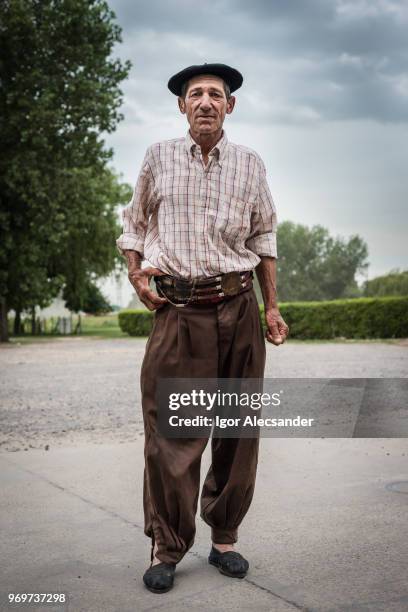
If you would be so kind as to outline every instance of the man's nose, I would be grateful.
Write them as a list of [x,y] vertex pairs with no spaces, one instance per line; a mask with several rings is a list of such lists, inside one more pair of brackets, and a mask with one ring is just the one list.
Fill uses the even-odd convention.
[[211,100],[209,95],[207,94],[203,94],[200,101],[200,107],[204,110],[209,110],[211,107]]

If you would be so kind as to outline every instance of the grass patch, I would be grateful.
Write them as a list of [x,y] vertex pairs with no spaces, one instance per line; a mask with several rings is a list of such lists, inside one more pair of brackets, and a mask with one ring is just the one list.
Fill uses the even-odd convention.
[[117,314],[110,315],[96,316],[90,315],[82,318],[82,336],[100,336],[108,338],[128,337],[128,334],[124,333],[120,328]]

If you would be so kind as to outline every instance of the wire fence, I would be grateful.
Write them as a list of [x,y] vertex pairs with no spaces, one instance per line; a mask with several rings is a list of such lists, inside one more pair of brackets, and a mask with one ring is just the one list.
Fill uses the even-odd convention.
[[34,319],[30,317],[22,317],[19,325],[19,329],[15,331],[15,323],[13,317],[9,321],[9,332],[10,334],[22,336],[27,335],[69,335],[82,333],[82,320],[81,315],[72,315],[67,317],[58,316],[45,318],[37,317]]

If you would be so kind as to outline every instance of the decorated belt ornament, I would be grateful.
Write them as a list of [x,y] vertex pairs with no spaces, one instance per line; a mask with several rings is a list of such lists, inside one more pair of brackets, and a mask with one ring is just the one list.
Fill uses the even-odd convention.
[[[178,307],[183,307],[191,303],[197,303],[205,301],[210,302],[219,302],[225,297],[231,297],[237,295],[245,289],[251,284],[253,273],[252,271],[238,272],[233,271],[206,279],[193,279],[192,281],[175,277],[169,275],[157,276],[154,277],[159,294],[167,298],[170,303]],[[180,302],[175,302],[171,300],[180,300]]]

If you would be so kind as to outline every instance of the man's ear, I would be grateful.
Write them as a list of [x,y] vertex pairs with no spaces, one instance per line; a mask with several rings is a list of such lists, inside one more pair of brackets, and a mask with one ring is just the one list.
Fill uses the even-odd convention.
[[178,105],[181,113],[184,114],[185,114],[186,110],[185,100],[181,97],[178,97]]
[[227,108],[226,112],[227,114],[231,114],[234,108],[236,100],[235,96],[230,96],[229,100],[227,102]]

